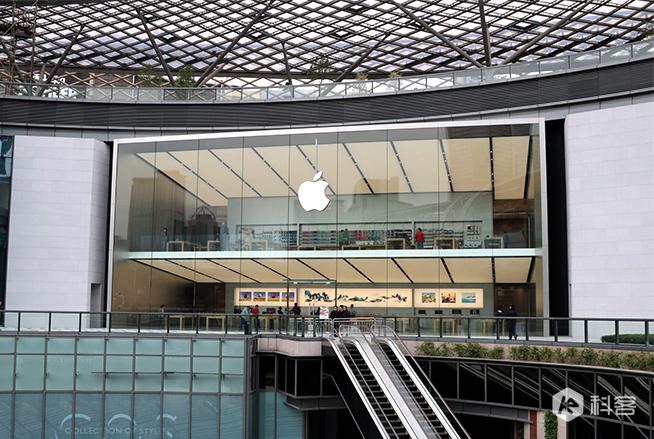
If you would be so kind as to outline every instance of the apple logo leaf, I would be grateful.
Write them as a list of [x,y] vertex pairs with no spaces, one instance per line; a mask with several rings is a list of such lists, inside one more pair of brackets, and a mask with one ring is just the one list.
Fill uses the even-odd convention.
[[316,173],[313,179],[314,182],[318,181],[322,176],[322,171],[320,171]]

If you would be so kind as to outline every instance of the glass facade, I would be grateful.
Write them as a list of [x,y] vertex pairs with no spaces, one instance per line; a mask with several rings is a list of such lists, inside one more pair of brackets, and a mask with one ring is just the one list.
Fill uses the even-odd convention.
[[244,409],[247,374],[245,356],[247,351],[244,340],[218,339],[133,338],[84,337],[6,336],[0,338],[0,432],[1,438],[42,438],[51,439],[91,438],[124,439],[183,438],[210,439],[244,437],[243,423],[247,416]]
[[[13,155],[14,137],[10,136],[0,136],[0,310],[4,309],[6,282],[7,256],[9,217],[9,210],[11,187],[11,182]],[[0,315],[0,326],[2,323],[3,317]]]
[[430,124],[240,133],[121,141],[117,143],[113,231],[112,311],[153,312],[165,304],[167,312],[234,312],[247,305],[271,312],[298,303],[306,313],[316,306],[355,305],[360,314],[393,314],[492,315],[497,306],[515,305],[520,316],[543,316],[543,291],[540,134],[538,123],[459,125]]

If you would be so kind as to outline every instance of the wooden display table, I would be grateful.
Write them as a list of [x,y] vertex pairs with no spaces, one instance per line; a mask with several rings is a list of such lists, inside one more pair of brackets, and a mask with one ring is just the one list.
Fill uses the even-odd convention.
[[344,250],[361,250],[362,248],[362,246],[356,245],[343,245],[341,249]]
[[[207,248],[206,246],[207,251],[220,251],[220,241],[218,240],[208,240],[207,243]],[[214,248],[215,246],[215,250]]]
[[[484,335],[488,333],[488,324],[491,324],[491,328],[498,320],[494,319],[484,319],[483,322],[483,331]],[[501,335],[505,335],[506,324],[506,320],[502,320],[501,325]],[[495,332],[493,332],[493,336],[495,336]]]
[[195,316],[189,315],[168,315],[169,323],[170,325],[170,320],[174,318],[175,318],[179,319],[179,329],[182,330],[184,325],[184,320],[190,317],[193,327]]
[[402,238],[390,238],[386,239],[386,249],[407,249],[410,245],[410,244],[406,239]]
[[[180,246],[181,251],[190,251],[194,251],[196,246],[196,244],[190,242],[184,241],[169,241],[166,245],[166,251],[177,251],[175,250],[171,250],[171,246],[173,248],[178,245]],[[186,247],[191,247],[187,250],[187,248]]]
[[435,238],[434,239],[434,249],[455,249],[459,247],[455,238],[445,237],[437,237]]
[[482,244],[482,248],[487,249],[499,249],[504,247],[503,241],[504,243],[503,237],[484,237],[483,240]]
[[225,330],[225,320],[226,316],[210,315],[206,315],[208,316],[203,316],[205,319],[206,326],[205,326],[207,333],[209,330],[209,320],[212,319],[216,320],[221,322],[221,330]]
[[434,334],[439,334],[438,327],[438,322],[442,320],[444,328],[443,328],[445,333],[445,327],[447,323],[451,324],[452,331],[452,335],[456,335],[458,332],[458,327],[460,323],[460,319],[458,318],[444,318],[442,319],[434,319]]

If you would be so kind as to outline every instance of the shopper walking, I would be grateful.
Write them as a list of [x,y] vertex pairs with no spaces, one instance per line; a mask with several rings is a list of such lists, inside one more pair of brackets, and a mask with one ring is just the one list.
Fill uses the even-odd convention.
[[425,238],[424,234],[421,229],[422,228],[418,228],[415,234],[415,240],[418,249],[423,249],[424,247],[424,242]]
[[509,339],[513,339],[517,340],[516,325],[517,327],[517,319],[514,318],[518,316],[517,310],[516,312],[514,305],[511,305],[507,314],[508,317],[514,317],[507,321],[507,326],[509,334]]

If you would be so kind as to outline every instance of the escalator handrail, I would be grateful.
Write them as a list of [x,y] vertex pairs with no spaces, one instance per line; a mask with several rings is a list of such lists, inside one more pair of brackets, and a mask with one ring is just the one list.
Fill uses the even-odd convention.
[[428,383],[429,387],[436,397],[433,398],[436,404],[437,404],[452,427],[461,438],[470,439],[470,437],[467,432],[458,419],[452,412],[449,406],[445,401],[424,371],[408,348],[394,330],[388,326],[384,325],[372,325],[370,332],[374,340],[378,343],[379,341],[375,334],[375,329],[379,328],[383,329],[385,333],[389,333],[393,336],[383,335],[396,342],[396,345],[405,356],[410,358],[415,368],[416,373],[423,376],[424,380],[423,381]]

